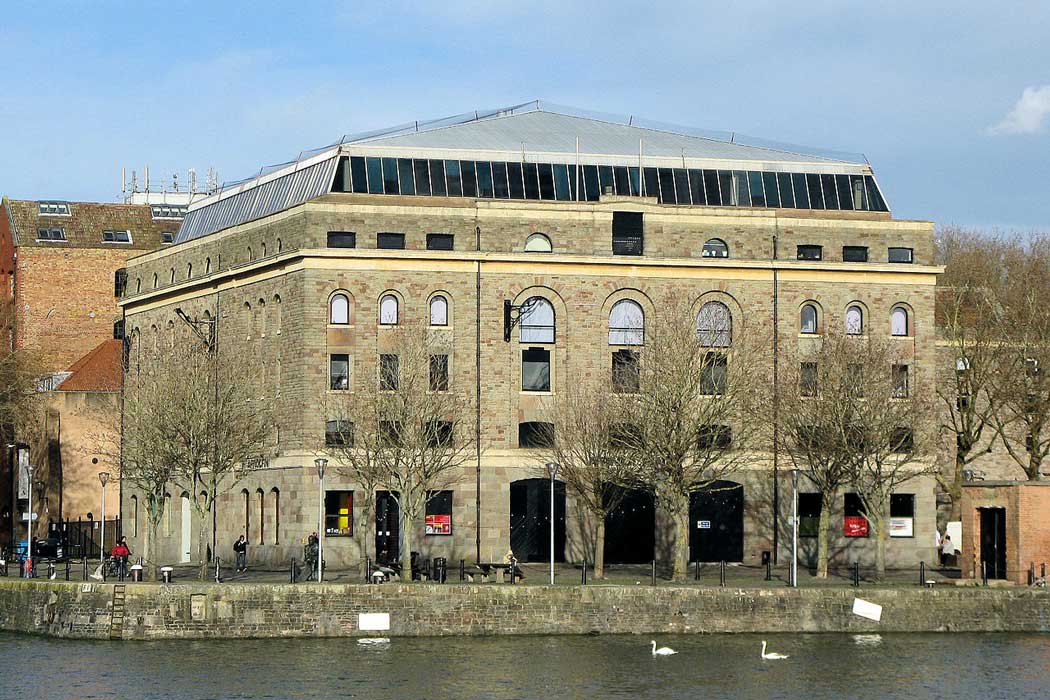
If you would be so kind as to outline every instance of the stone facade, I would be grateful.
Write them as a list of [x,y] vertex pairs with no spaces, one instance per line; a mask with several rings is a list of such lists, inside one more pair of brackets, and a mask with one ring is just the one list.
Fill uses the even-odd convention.
[[[918,377],[934,382],[935,347],[932,224],[894,220],[880,213],[676,207],[641,198],[604,197],[600,202],[507,202],[338,194],[130,260],[128,294],[123,300],[135,363],[135,343],[159,343],[166,333],[185,332],[173,312],[177,306],[192,316],[218,318],[219,351],[255,357],[260,385],[281,387],[280,430],[266,467],[248,474],[218,502],[218,549],[223,557],[247,523],[252,562],[276,567],[301,554],[303,537],[317,528],[317,478],[311,463],[323,451],[329,352],[351,354],[351,386],[370,379],[387,331],[378,324],[379,299],[388,292],[399,298],[403,324],[426,324],[429,299],[438,292],[449,299],[449,325],[431,332],[444,334],[449,344],[451,387],[467,396],[480,414],[483,455],[466,466],[453,491],[453,536],[417,536],[423,555],[500,561],[510,547],[511,483],[543,476],[541,455],[518,447],[518,424],[541,418],[546,395],[521,391],[521,344],[516,330],[509,344],[503,340],[503,301],[519,304],[533,295],[549,299],[556,313],[556,342],[548,346],[552,356],[552,393],[571,391],[575,377],[607,376],[611,369],[608,323],[610,306],[621,298],[635,299],[648,313],[672,298],[696,304],[721,299],[732,309],[734,326],[774,328],[782,357],[789,362],[809,339],[799,334],[799,309],[806,300],[818,305],[822,329],[843,325],[846,307],[855,301],[864,308],[866,333],[890,335],[890,310],[901,305],[909,311],[909,333],[899,339]],[[790,485],[782,479],[779,498],[781,518],[773,517],[772,455],[758,454],[737,480],[745,487],[744,562],[755,564],[772,545],[774,526],[790,508]],[[934,483],[926,478],[907,485],[916,505],[914,536],[890,541],[890,565],[914,565],[933,556]],[[611,228],[614,211],[642,212],[645,222],[644,256],[612,255]],[[187,559],[185,542],[195,543],[195,530],[182,528],[180,494],[174,486],[159,553],[161,560]],[[328,565],[345,566],[359,561],[367,532],[327,539]],[[338,291],[350,297],[351,323],[342,327],[328,324],[328,300]],[[872,542],[845,539],[831,543],[838,562],[868,556]],[[566,558],[577,561],[585,556],[569,494]],[[553,253],[525,253],[525,239],[536,231],[550,236]],[[453,233],[453,251],[426,251],[426,233]],[[405,233],[405,250],[376,249],[378,232]],[[842,263],[841,250],[846,245],[869,246],[869,263]],[[355,232],[357,248],[327,248],[328,231]],[[729,258],[702,257],[703,244],[713,237],[727,242]],[[797,261],[795,245],[822,244],[823,261]],[[914,249],[914,264],[888,264],[887,249],[900,246]],[[332,461],[326,489],[354,489]],[[125,533],[139,533],[125,497]],[[780,559],[786,555],[786,532],[779,532]]]

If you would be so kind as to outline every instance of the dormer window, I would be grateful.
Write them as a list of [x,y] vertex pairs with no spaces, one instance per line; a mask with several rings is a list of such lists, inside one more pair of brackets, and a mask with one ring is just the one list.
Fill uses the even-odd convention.
[[174,241],[174,232],[162,232],[161,236],[161,240],[162,244],[172,244]]
[[103,242],[110,243],[131,243],[132,241],[130,231],[126,230],[103,230]]
[[53,227],[51,228],[42,228],[38,229],[37,241],[59,242],[67,240],[64,229],[62,228]]
[[185,205],[151,205],[151,215],[153,219],[183,219],[187,213],[188,207]]
[[39,214],[51,216],[67,216],[71,215],[69,204],[68,202],[54,201],[41,201],[39,204]]

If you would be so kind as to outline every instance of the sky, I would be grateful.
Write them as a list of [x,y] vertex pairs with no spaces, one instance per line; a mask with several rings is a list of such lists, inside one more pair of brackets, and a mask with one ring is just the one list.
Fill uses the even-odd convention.
[[0,194],[16,198],[117,201],[122,167],[141,172],[148,164],[154,183],[195,167],[200,180],[211,166],[224,181],[238,179],[350,133],[538,99],[597,112],[638,115],[647,119],[867,155],[896,218],[1021,231],[1050,230],[1050,3],[834,0],[721,2],[519,1],[478,0],[339,2],[128,3],[72,1],[11,4],[0,22]]

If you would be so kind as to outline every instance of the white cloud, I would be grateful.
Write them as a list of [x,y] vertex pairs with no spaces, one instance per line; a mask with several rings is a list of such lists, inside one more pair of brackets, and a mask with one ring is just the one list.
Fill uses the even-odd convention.
[[1039,87],[1029,87],[1025,88],[1020,98],[1011,110],[1000,123],[990,128],[989,131],[994,134],[1029,134],[1041,131],[1050,119],[1050,84]]

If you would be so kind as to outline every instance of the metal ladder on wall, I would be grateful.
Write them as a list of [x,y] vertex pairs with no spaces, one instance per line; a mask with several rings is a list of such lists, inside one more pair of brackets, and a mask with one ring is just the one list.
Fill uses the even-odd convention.
[[123,584],[114,584],[113,591],[109,637],[110,640],[118,640],[122,639],[125,615],[125,596],[126,586]]

